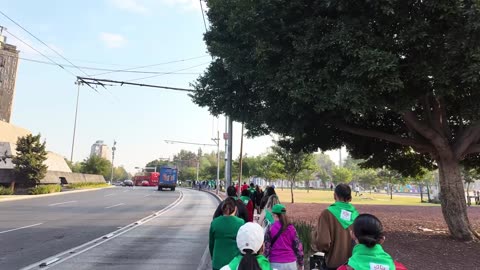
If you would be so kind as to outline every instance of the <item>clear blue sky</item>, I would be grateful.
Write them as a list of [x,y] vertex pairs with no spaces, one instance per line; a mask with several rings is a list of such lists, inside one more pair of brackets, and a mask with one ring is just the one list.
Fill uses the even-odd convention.
[[[100,0],[72,1],[48,0],[42,1],[20,0],[0,0],[0,10],[79,66],[114,69],[129,68],[197,57],[196,59],[152,67],[138,70],[168,72],[185,69],[180,72],[193,74],[171,74],[138,81],[146,83],[187,88],[205,68],[210,60],[203,39],[204,28],[198,0]],[[81,92],[74,161],[79,161],[89,156],[90,146],[97,140],[103,140],[111,146],[113,139],[117,140],[116,165],[123,165],[130,171],[158,157],[171,157],[181,149],[197,150],[195,146],[165,144],[164,139],[210,143],[213,129],[216,134],[216,123],[206,109],[197,107],[185,93],[131,86],[98,88],[99,94],[84,85]],[[75,77],[56,66],[20,60],[16,87],[12,123],[40,134],[47,140],[48,149],[70,158],[76,95]],[[67,64],[51,51],[0,14],[0,25],[5,26],[12,33],[60,63]],[[257,155],[266,151],[272,140],[268,137],[245,140],[245,152],[251,155]],[[22,58],[48,61],[6,32],[7,42],[18,46]],[[144,74],[117,73],[97,76],[104,78],[127,80],[149,76]],[[239,125],[235,124],[234,156],[239,154]],[[224,118],[219,118],[220,132],[224,130]],[[101,72],[84,69],[89,75]],[[77,75],[81,75],[80,71],[70,68]]]

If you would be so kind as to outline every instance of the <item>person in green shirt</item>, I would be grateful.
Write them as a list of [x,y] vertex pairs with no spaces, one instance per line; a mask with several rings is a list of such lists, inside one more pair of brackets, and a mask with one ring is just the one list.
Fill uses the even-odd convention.
[[241,254],[237,256],[226,265],[219,270],[273,270],[267,258],[263,255],[264,245],[264,232],[262,227],[256,223],[248,222],[239,229],[236,239],[237,246],[241,253]]
[[337,269],[344,270],[368,270],[373,269],[396,270],[406,269],[401,263],[395,262],[389,254],[383,250],[382,245],[385,239],[383,228],[382,224],[378,218],[370,214],[361,214],[355,219],[351,233],[352,238],[356,244],[353,249],[352,255],[348,260],[347,264]]
[[235,216],[237,209],[235,200],[229,196],[223,203],[222,208],[223,215],[216,218],[211,222],[209,236],[209,249],[212,261],[212,266],[213,270],[217,270],[227,264],[240,253],[237,247],[236,241],[237,233],[241,226],[245,223],[244,220]]

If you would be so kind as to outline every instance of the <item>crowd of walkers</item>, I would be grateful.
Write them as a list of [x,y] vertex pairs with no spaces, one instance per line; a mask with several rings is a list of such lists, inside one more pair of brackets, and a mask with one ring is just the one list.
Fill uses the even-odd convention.
[[[214,214],[209,233],[209,249],[212,261],[212,270],[304,270],[304,255],[302,243],[294,226],[289,220],[286,207],[280,201],[273,186],[266,187],[265,192],[258,186],[244,184],[240,186],[231,186],[227,188],[227,198],[219,204]],[[369,214],[360,214],[351,203],[351,188],[345,184],[340,184],[335,187],[334,194],[335,202],[320,214],[317,224],[312,233],[312,249],[316,252],[320,252],[325,255],[317,267],[322,270],[367,270],[371,269],[394,270],[401,270],[406,269],[403,265],[393,260],[391,256],[383,250],[382,244],[385,240],[382,223],[378,218]],[[241,196],[236,197],[240,188]]]

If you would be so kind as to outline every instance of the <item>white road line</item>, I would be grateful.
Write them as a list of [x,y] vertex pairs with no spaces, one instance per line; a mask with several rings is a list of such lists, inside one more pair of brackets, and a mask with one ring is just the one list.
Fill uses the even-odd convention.
[[110,193],[112,194],[108,194],[103,197],[107,197],[115,195],[115,193]]
[[[47,262],[61,257],[61,260],[56,262],[55,264],[59,264],[67,260],[82,254],[102,244],[126,233],[142,225],[134,223],[121,228],[116,231],[112,232],[113,236],[104,240],[104,236],[65,251],[47,259],[43,260]],[[184,199],[183,192],[180,191],[180,196],[172,203],[161,210],[152,215],[146,217],[146,218],[139,220],[140,221],[144,220],[142,224],[146,223],[166,213],[181,203]],[[21,270],[42,269],[50,269],[40,267],[40,264],[43,264],[43,261],[41,261],[30,265],[21,269]]]
[[119,206],[124,205],[124,203],[121,203],[107,207],[104,208],[107,209]]
[[65,204],[72,203],[78,202],[76,201],[66,201],[68,202],[63,202],[59,203],[49,204],[49,206],[53,206]]
[[4,231],[1,231],[0,234],[2,234],[14,231],[23,229],[32,227],[41,225],[44,223],[39,223],[35,224],[26,226],[13,229]]
[[148,197],[152,195],[150,194],[148,195],[142,196],[144,197]]

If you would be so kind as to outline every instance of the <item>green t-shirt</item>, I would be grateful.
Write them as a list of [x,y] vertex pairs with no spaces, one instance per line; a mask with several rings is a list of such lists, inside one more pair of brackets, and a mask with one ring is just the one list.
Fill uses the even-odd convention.
[[373,269],[386,270],[395,270],[394,260],[392,258],[389,254],[385,252],[380,244],[375,245],[374,247],[370,248],[362,244],[357,244],[353,249],[351,258],[349,259],[347,264],[356,270],[369,270]]
[[248,204],[250,200],[251,199],[247,196],[242,196],[241,195],[240,200],[242,200],[242,201],[245,205],[249,205]]
[[342,202],[338,201],[331,205],[327,208],[336,218],[345,230],[346,229],[351,225],[352,225],[355,220],[358,216],[359,214],[358,212],[353,205],[347,202]]
[[[266,257],[262,255],[257,255],[256,257],[259,265],[262,270],[272,270],[270,263]],[[240,256],[235,257],[228,265],[230,269],[231,270],[237,270],[238,267],[243,257],[243,255],[238,255]]]
[[240,227],[245,223],[244,220],[235,216],[219,216],[211,222],[209,237],[209,249],[212,260],[212,267],[218,269],[226,265],[235,257],[240,254],[237,246],[236,239],[237,233]]

